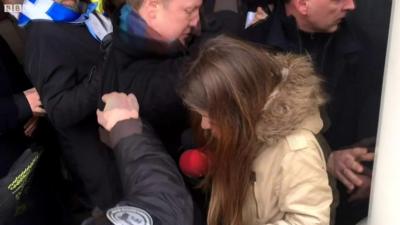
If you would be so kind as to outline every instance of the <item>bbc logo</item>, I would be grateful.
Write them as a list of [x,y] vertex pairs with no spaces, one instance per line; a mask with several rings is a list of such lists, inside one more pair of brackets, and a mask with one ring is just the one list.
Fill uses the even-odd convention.
[[22,8],[23,8],[22,4],[4,4],[4,12],[13,13],[18,13],[22,12]]

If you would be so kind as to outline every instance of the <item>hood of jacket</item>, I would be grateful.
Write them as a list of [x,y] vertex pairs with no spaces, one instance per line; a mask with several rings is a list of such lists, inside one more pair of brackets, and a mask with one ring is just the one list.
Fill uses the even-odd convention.
[[322,121],[319,114],[319,108],[325,103],[326,99],[325,93],[322,89],[322,81],[316,74],[308,57],[302,57],[292,54],[278,54],[276,57],[283,68],[281,72],[282,80],[275,88],[267,99],[260,120],[258,121],[256,130],[258,139],[270,145],[274,144],[283,138],[289,135],[299,129],[307,129],[316,134],[322,129]]

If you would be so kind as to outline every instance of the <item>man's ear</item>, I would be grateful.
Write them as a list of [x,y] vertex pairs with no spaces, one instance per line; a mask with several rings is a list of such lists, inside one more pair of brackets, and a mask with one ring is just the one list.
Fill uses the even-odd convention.
[[160,4],[160,1],[158,0],[144,0],[143,2],[142,9],[139,11],[142,11],[144,15],[141,15],[149,19],[153,19],[156,18],[158,8]]
[[309,0],[292,0],[294,4],[294,6],[296,10],[299,14],[303,15],[307,15],[308,14]]

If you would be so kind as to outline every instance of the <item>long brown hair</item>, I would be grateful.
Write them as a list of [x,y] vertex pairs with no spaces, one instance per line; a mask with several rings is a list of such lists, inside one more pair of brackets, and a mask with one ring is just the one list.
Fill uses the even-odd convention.
[[206,137],[206,148],[211,150],[211,165],[204,181],[205,188],[211,188],[211,196],[208,214],[208,225],[243,225],[242,211],[251,185],[252,165],[259,152],[261,145],[266,145],[263,136],[258,134],[260,121],[264,119],[266,105],[274,91],[278,88],[284,78],[282,70],[285,66],[281,64],[278,58],[252,45],[227,37],[221,36],[207,42],[202,49],[196,59],[189,68],[185,82],[181,90],[181,94],[186,105],[195,112],[207,112],[212,123],[218,131],[217,137],[210,135]]

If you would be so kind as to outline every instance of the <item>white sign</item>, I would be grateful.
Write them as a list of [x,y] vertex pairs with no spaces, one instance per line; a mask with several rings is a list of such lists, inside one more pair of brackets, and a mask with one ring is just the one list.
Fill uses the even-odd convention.
[[22,12],[22,4],[4,4],[4,12],[9,13],[18,13]]

